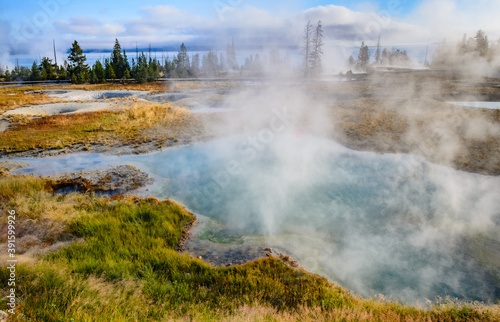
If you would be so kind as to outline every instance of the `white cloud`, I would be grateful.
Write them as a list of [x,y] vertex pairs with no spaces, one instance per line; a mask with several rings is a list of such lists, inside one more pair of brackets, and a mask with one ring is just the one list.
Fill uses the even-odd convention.
[[162,35],[163,34],[177,33],[178,30],[191,29],[203,24],[203,19],[195,15],[191,15],[188,13],[174,7],[165,5],[159,5],[154,7],[148,6],[140,9],[141,14],[141,18],[132,19],[125,23],[125,27],[128,35],[135,35],[148,36],[154,34]]
[[496,0],[424,0],[408,18],[411,23],[420,25],[428,30],[430,35],[435,38],[440,39],[446,38],[451,41],[460,39],[465,32],[470,35],[480,29],[484,30],[490,37],[490,40],[497,40],[500,36],[500,30],[498,22],[498,15],[500,11],[500,1]]
[[117,36],[125,31],[124,26],[102,23],[96,19],[84,17],[74,17],[69,20],[59,20],[55,22],[55,26],[57,27],[60,32],[72,34],[77,35],[92,36],[96,35],[103,36]]
[[365,12],[353,11],[343,6],[328,5],[330,6],[320,6],[306,10],[303,14],[303,19],[309,21],[315,22],[321,20],[323,24],[325,32],[325,36],[335,40],[340,40],[349,43],[353,42],[358,44],[362,41],[375,42],[380,35],[384,42],[394,44],[402,43],[408,45],[410,37],[412,42],[421,41],[425,38],[424,31],[419,27],[415,25],[400,22],[391,17],[386,16],[384,11],[376,12]]
[[134,42],[138,39],[142,42],[147,41],[151,43],[170,45],[174,42],[193,40],[205,41],[205,44],[221,45],[226,43],[230,37],[235,37],[240,42],[249,45],[262,45],[266,44],[285,45],[301,45],[304,25],[308,21],[315,23],[322,19],[326,40],[336,40],[345,45],[359,45],[360,41],[374,42],[381,34],[385,42],[393,43],[408,41],[409,35],[418,35],[423,32],[416,26],[395,21],[377,13],[353,11],[345,7],[332,5],[315,7],[294,15],[275,16],[263,9],[248,5],[229,8],[230,12],[224,12],[224,19],[214,18],[210,19],[197,16],[168,5],[158,5],[140,8],[139,17],[125,21],[121,25],[109,24],[103,24],[95,19],[82,17],[75,17],[67,21],[59,21],[55,24],[67,33],[85,36],[120,36],[120,40]]
[[[116,36],[124,48],[135,47],[136,42],[143,47],[150,43],[157,47],[178,45],[182,42],[188,42],[192,45],[225,46],[233,36],[238,45],[264,45],[268,47],[273,45],[302,45],[304,24],[309,20],[315,25],[319,19],[323,22],[325,41],[325,47],[346,46],[359,46],[362,40],[373,46],[380,34],[383,46],[401,46],[413,44],[425,45],[430,37],[431,42],[440,41],[445,37],[450,41],[459,40],[464,33],[471,35],[481,27],[486,32],[490,39],[496,41],[500,36],[500,31],[497,25],[497,16],[500,11],[500,0],[424,0],[416,9],[405,17],[391,15],[371,5],[361,5],[358,10],[352,10],[345,7],[332,5],[315,7],[294,14],[284,11],[278,14],[272,14],[268,11],[251,5],[231,6],[224,9],[223,15],[199,16],[172,6],[164,5],[142,7],[137,12],[137,17],[106,22],[94,18],[77,16],[69,19],[56,21],[50,28],[44,28],[43,41],[53,38],[60,39],[59,43],[69,43],[76,38],[87,49],[110,49]],[[30,50],[38,55],[39,47]],[[34,43],[30,41],[30,47],[37,47]],[[3,48],[9,44],[4,40]]]

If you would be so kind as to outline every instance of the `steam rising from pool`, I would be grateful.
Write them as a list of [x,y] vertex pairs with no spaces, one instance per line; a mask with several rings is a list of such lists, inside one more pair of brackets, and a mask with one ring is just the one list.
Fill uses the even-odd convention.
[[206,144],[172,148],[159,152],[136,156],[77,155],[28,161],[33,165],[23,172],[40,173],[62,168],[66,171],[103,167],[118,164],[133,164],[157,177],[157,182],[147,193],[156,197],[176,199],[194,211],[226,223],[228,234],[264,236],[270,244],[286,247],[305,268],[321,274],[335,282],[365,296],[381,294],[409,302],[422,301],[444,295],[479,300],[500,299],[500,178],[468,173],[433,164],[413,155],[379,154],[349,150],[333,141],[295,132],[277,134],[272,141],[251,153],[247,137],[235,137],[210,142]]

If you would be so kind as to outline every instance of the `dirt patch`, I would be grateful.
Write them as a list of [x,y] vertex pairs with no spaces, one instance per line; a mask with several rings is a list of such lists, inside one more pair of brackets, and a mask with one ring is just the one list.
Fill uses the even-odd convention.
[[117,98],[130,98],[134,97],[138,98],[142,98],[146,97],[152,94],[148,91],[134,90],[91,90],[71,89],[66,90],[45,90],[42,92],[52,98],[63,99],[73,101],[88,101],[108,99]]
[[100,153],[117,155],[138,154],[142,154],[160,150],[164,148],[169,147],[184,145],[192,143],[192,140],[188,138],[180,139],[173,138],[163,141],[153,140],[153,141],[140,144],[134,144],[112,145],[110,146],[102,144],[76,144],[71,147],[67,147],[60,149],[43,149],[39,148],[27,151],[19,152],[10,152],[0,151],[0,158],[41,158],[67,154],[72,153]]
[[[51,252],[55,252],[76,241],[75,237],[68,232],[66,224],[61,222],[45,218],[41,219],[33,219],[21,217],[16,220],[16,254],[22,262],[32,261],[37,256],[44,255]],[[7,250],[8,246],[7,240],[7,236],[8,225],[5,223],[0,225],[0,254],[8,254]]]
[[191,229],[195,223],[197,219],[195,216],[194,219],[185,226],[181,236],[178,244],[175,249],[177,252],[181,252],[185,251],[185,244],[187,241],[189,237]]
[[27,163],[11,161],[0,161],[0,169],[1,171],[10,172],[17,169],[23,168],[28,166],[28,164]]
[[10,125],[10,122],[9,122],[5,120],[4,120],[2,116],[0,116],[0,133],[1,133],[9,129]]
[[57,103],[36,105],[18,108],[14,110],[10,110],[4,113],[5,116],[14,115],[36,116],[39,115],[51,115],[64,114],[81,113],[104,110],[117,107],[117,105],[110,102],[67,102],[63,103]]

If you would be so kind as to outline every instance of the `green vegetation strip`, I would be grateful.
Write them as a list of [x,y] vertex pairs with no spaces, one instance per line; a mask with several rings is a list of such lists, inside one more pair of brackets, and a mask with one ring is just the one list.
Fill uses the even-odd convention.
[[[41,178],[7,175],[0,178],[0,205],[2,209],[16,209],[18,230],[34,222],[39,224],[39,230],[48,230],[42,242],[52,244],[63,237],[71,242],[59,251],[32,258],[29,264],[19,264],[16,271],[18,304],[14,320],[55,321],[74,319],[79,321],[120,320],[146,321],[151,320],[192,319],[199,320],[244,319],[281,321],[294,320],[417,320],[438,319],[442,321],[469,320],[494,320],[494,312],[465,305],[458,306],[453,304],[436,306],[426,311],[390,302],[357,299],[345,290],[316,275],[289,267],[276,258],[269,258],[230,268],[214,268],[203,262],[178,253],[174,250],[186,225],[193,220],[193,216],[175,202],[119,196],[111,198],[103,198],[90,194],[53,195],[49,182]],[[10,272],[4,265],[0,271],[0,284],[7,285]],[[2,216],[0,226],[6,226],[7,219]],[[6,307],[6,297],[0,301],[0,307]],[[62,227],[55,232],[53,227]]]

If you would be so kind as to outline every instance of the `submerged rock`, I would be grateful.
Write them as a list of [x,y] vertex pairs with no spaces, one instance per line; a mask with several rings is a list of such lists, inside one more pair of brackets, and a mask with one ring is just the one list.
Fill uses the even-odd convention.
[[60,175],[49,177],[52,188],[55,192],[67,193],[76,191],[81,192],[93,191],[98,192],[103,192],[112,194],[123,193],[150,184],[154,181],[148,174],[131,165],[122,165],[106,170],[84,171],[73,173]]

